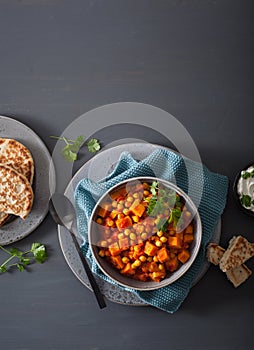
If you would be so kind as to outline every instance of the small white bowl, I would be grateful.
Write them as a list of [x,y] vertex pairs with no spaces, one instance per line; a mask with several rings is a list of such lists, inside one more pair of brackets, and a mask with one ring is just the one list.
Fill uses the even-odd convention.
[[[197,209],[193,202],[187,194],[173,183],[154,177],[136,177],[134,178],[128,179],[121,182],[111,188],[99,199],[94,208],[89,222],[88,233],[89,243],[94,259],[102,271],[109,277],[118,284],[131,289],[147,291],[156,289],[167,286],[182,277],[191,266],[197,255],[200,247],[202,236],[202,226],[200,217]],[[122,275],[119,271],[110,264],[106,259],[99,256],[99,250],[96,244],[98,237],[98,225],[95,221],[98,209],[103,202],[109,197],[111,193],[124,186],[130,186],[132,183],[137,181],[151,183],[156,180],[167,188],[173,190],[181,196],[192,215],[192,219],[194,224],[194,240],[189,248],[190,254],[189,260],[183,264],[174,272],[170,273],[160,282],[150,281],[145,282],[133,279],[127,276]]]

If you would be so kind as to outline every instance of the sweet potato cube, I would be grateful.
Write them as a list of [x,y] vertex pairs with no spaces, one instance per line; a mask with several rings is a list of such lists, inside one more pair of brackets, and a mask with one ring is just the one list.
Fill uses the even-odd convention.
[[133,222],[137,223],[138,222],[140,221],[140,217],[136,215],[133,215],[132,218]]
[[105,222],[106,226],[111,227],[115,226],[114,225],[114,221],[109,217],[106,217]]
[[123,197],[123,198],[125,197],[127,193],[126,188],[122,188],[112,193],[110,196],[112,199],[113,200],[117,200],[121,198],[119,197]]
[[111,219],[115,219],[118,214],[118,211],[116,210],[112,210],[109,216],[110,216]]
[[147,263],[148,267],[148,271],[151,272],[159,272],[160,270],[158,264],[155,262],[149,262],[151,263]]
[[167,249],[164,247],[160,249],[157,254],[157,257],[160,263],[163,263],[169,260],[170,257],[169,256]]
[[182,245],[182,241],[180,237],[174,236],[170,236],[168,239],[168,243],[169,247],[179,249],[181,249]]
[[145,245],[144,252],[146,254],[149,256],[153,256],[156,255],[156,254],[158,250],[158,248],[154,245],[148,241],[147,241]]
[[183,264],[190,258],[190,254],[188,250],[184,249],[178,254],[178,256],[177,257],[179,261],[183,263]]
[[119,239],[119,247],[123,249],[128,249],[129,245],[129,242],[128,237],[123,238]]
[[100,207],[98,211],[98,215],[103,218],[105,218],[106,217],[108,212],[106,208],[102,207]]
[[177,258],[175,255],[175,257],[170,259],[170,260],[165,263],[166,269],[171,272],[173,272],[177,270],[179,263]]
[[132,270],[131,264],[129,261],[124,267],[124,268],[120,270],[121,274],[127,275],[125,274],[130,275],[135,274],[135,270],[133,268]]
[[184,237],[184,243],[188,243],[188,244],[192,242],[194,239],[194,238],[193,234],[185,234]]
[[119,243],[116,242],[112,243],[109,247],[109,251],[112,256],[116,256],[119,255],[122,251],[122,249],[120,249],[118,244]]
[[192,234],[193,232],[193,225],[191,224],[187,226],[185,230],[185,233],[188,234]]
[[132,220],[129,216],[125,216],[125,217],[117,219],[116,221],[116,225],[117,227],[120,231],[132,225]]
[[125,265],[124,264],[122,261],[121,256],[119,255],[117,256],[111,256],[110,260],[115,267],[120,270],[121,269],[123,269]]
[[144,205],[140,203],[135,200],[130,208],[130,209],[133,213],[135,215],[139,217],[141,217],[144,213],[144,212],[146,209]]

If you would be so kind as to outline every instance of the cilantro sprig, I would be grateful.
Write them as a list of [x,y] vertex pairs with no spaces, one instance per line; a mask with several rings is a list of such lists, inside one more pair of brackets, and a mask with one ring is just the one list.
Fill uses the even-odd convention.
[[18,268],[18,270],[22,272],[25,268],[28,264],[29,265],[34,262],[41,263],[45,262],[48,257],[47,254],[45,245],[37,242],[36,243],[32,243],[31,248],[28,250],[24,252],[16,248],[7,249],[2,246],[0,246],[1,251],[2,250],[9,255],[9,259],[8,257],[0,266],[0,272],[4,273],[5,272],[9,269],[14,267]]
[[[71,162],[75,162],[73,161],[77,160],[78,153],[81,147],[83,146],[85,139],[84,135],[79,135],[75,140],[69,139],[65,137],[51,136],[49,137],[51,138],[65,142],[65,146],[63,147],[61,151],[62,155],[66,161]],[[88,141],[86,145],[87,145],[88,151],[93,153],[98,151],[101,147],[99,142],[97,139],[93,138]]]
[[156,225],[158,230],[165,232],[169,224],[172,223],[175,228],[181,219],[181,207],[182,205],[180,201],[180,196],[177,195],[175,191],[171,190],[167,190],[160,188],[158,182],[154,181],[150,187],[150,191],[153,197],[149,198],[149,202],[147,210],[148,215],[156,216],[164,212],[165,208],[165,202],[169,203],[169,208],[170,212],[168,218],[161,218]]

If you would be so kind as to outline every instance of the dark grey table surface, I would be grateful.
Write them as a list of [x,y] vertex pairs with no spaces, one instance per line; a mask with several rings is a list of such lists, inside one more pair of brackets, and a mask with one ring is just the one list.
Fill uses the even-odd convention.
[[[254,81],[253,70],[254,53],[253,46],[253,1],[197,1],[166,1],[38,0],[0,0],[0,114],[14,118],[28,125],[39,135],[52,153],[55,143],[48,135],[60,135],[70,123],[87,111],[106,104],[126,101],[141,102],[161,108],[175,116],[186,128],[196,144],[202,159],[211,170],[229,176],[230,182],[227,206],[222,217],[221,244],[225,246],[233,235],[241,234],[254,243],[253,219],[239,211],[233,199],[232,182],[239,169],[254,160],[253,151],[253,85]],[[74,275],[66,263],[59,245],[56,226],[49,215],[32,234],[14,245],[25,250],[34,240],[46,244],[50,258],[45,264],[32,267],[30,272],[15,271],[1,275],[0,299],[1,305],[0,348],[4,350],[57,349],[83,349],[88,350],[121,349],[232,349],[253,349],[254,343],[252,330],[254,321],[254,276],[236,290],[217,268],[211,267],[203,278],[192,290],[178,311],[172,315],[149,306],[133,307],[107,301],[107,309],[99,310],[93,295]],[[128,137],[140,137],[149,142],[167,143],[156,134],[143,131],[132,125],[128,129]],[[115,129],[110,127],[100,136],[105,145],[116,137]],[[119,138],[125,135],[127,129],[119,128]],[[253,270],[254,260],[250,260],[247,265]],[[82,163],[88,159],[85,154]],[[1,260],[6,256],[1,252]]]

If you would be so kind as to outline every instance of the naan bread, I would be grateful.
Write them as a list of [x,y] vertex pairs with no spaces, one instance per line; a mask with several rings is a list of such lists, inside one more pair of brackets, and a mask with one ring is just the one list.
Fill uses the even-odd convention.
[[[34,174],[34,162],[31,154],[29,150],[24,145],[17,141],[13,139],[5,138],[0,138],[0,163],[8,166],[12,168],[20,173],[26,177],[32,185]],[[0,226],[7,222],[10,216],[4,212],[0,212]]]
[[17,141],[12,139],[4,138],[0,138],[0,163],[9,166],[20,173],[26,177],[32,185],[34,173],[34,162],[31,154],[29,150],[24,145]]
[[240,236],[234,237],[230,240],[229,245],[222,257],[219,264],[222,271],[225,272],[231,269],[241,265],[253,256],[254,256],[254,244],[249,242],[248,241],[247,239],[239,235]]
[[[252,272],[245,264],[241,264],[241,265],[230,269],[225,272],[228,279],[236,288],[242,284],[244,282],[251,276]],[[210,243],[207,248],[207,257],[208,261],[215,265],[219,265],[220,262],[226,250],[217,244],[215,243]]]
[[31,210],[33,202],[33,191],[30,183],[26,177],[10,167],[4,164],[0,164],[0,211],[9,214],[13,214],[19,216],[23,219],[25,219]]

